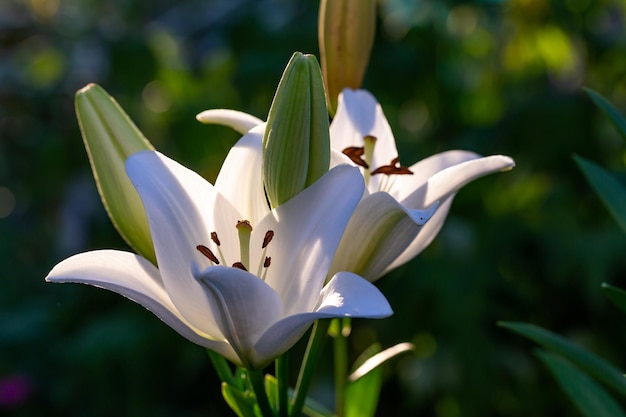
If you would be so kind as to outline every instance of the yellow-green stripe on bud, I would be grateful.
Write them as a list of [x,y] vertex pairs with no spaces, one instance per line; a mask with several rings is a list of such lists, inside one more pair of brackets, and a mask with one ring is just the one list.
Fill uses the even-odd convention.
[[335,115],[339,93],[345,88],[360,89],[369,60],[374,38],[376,26],[376,0],[321,0],[318,24],[318,36],[324,80],[328,96],[328,105],[331,115]]
[[263,141],[263,182],[271,207],[274,208],[284,203],[312,184],[328,171],[330,162],[330,143],[328,113],[321,72],[317,59],[312,55],[304,55],[296,51],[290,60],[281,78],[270,109]]
[[115,100],[99,85],[90,84],[77,92],[75,98],[75,108],[81,132],[101,199],[112,222],[120,234],[132,248],[156,265],[156,259],[148,223],[143,205],[137,192],[127,176],[125,169],[125,160],[135,153],[144,150],[155,150]]

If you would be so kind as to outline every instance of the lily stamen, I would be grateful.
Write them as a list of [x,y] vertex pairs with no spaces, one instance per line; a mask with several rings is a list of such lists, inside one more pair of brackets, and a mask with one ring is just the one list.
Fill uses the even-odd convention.
[[210,233],[210,237],[212,241],[216,244],[219,257],[221,261],[221,263],[226,265],[227,263],[221,249],[221,243],[219,238],[217,234],[218,233],[214,231]]
[[346,148],[341,152],[345,155],[353,162],[357,165],[369,170],[369,165],[362,157],[365,151],[363,147],[353,147],[355,146]]
[[269,244],[273,238],[274,234],[274,233],[272,230],[268,230],[265,235],[262,245],[262,249],[265,249]]
[[217,265],[221,264],[217,258],[209,248],[201,244],[196,246],[196,249],[200,252],[215,264]]
[[[257,271],[257,276],[261,277],[263,267],[264,269],[269,267],[271,258],[266,256],[267,250],[268,245],[272,240],[274,236],[274,230],[268,230],[265,235],[263,240],[262,247],[263,253],[262,251],[261,259],[264,259],[263,264],[259,263]],[[262,279],[265,280],[266,269],[263,273]]]
[[232,264],[232,267],[237,268],[242,270],[247,271],[247,270],[244,264],[240,262],[236,262]]
[[388,175],[413,175],[413,173],[407,166],[402,166],[399,162],[399,157],[395,157],[389,165],[385,165],[377,168],[371,172],[371,175],[383,174]]

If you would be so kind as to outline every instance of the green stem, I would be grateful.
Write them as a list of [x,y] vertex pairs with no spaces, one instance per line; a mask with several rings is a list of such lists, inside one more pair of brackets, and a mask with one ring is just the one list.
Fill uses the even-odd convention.
[[275,370],[278,383],[278,403],[279,417],[289,417],[288,392],[289,385],[288,381],[289,377],[288,366],[288,354],[286,353],[277,358],[275,362]]
[[305,401],[318,360],[322,350],[323,343],[327,334],[330,320],[318,320],[315,323],[309,339],[295,389],[294,400],[291,411],[291,417],[300,417],[302,413],[302,409]]
[[339,331],[334,336],[333,342],[334,350],[334,367],[335,389],[335,399],[336,405],[335,407],[336,417],[345,417],[345,396],[348,371],[348,349],[347,336],[349,335],[350,327],[350,320],[334,319],[339,321]]
[[215,369],[217,374],[222,382],[226,382],[231,385],[235,386],[235,383],[232,371],[227,361],[224,357],[217,353],[207,348],[208,355]]
[[274,413],[270,405],[265,388],[264,378],[262,370],[248,369],[248,373],[251,385],[256,396],[257,402],[263,417],[275,417]]

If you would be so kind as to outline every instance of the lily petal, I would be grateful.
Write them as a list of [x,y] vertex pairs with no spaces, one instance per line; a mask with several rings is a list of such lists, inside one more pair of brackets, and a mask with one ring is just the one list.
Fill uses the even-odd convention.
[[[285,305],[285,314],[288,315],[313,309],[317,298],[317,293],[323,285],[331,261],[346,226],[363,193],[364,185],[362,177],[357,168],[345,164],[332,169],[312,185],[281,206],[272,211],[256,228],[264,233],[267,229],[275,231],[274,238],[268,248],[267,256],[273,256],[273,263],[267,270],[266,282],[278,292]],[[251,244],[253,248],[262,246],[263,233],[253,234]],[[251,261],[252,266],[261,262],[257,250],[257,258]]]
[[363,147],[365,136],[374,136],[376,140],[371,167],[377,167],[389,164],[398,154],[393,134],[381,107],[372,94],[365,90],[354,90],[347,88],[342,91],[339,97],[337,112],[330,127],[331,137],[331,146],[336,150],[341,151],[352,146]]
[[237,207],[244,219],[251,221],[254,226],[270,211],[264,191],[262,172],[262,142],[266,124],[262,123],[253,128],[241,138],[229,152],[216,179],[215,187],[219,193],[229,200],[233,206]]
[[199,113],[196,117],[197,120],[205,124],[216,124],[230,127],[243,135],[256,126],[264,122],[263,121],[250,114],[234,110],[224,109],[211,109]]
[[406,245],[404,250],[380,273],[379,277],[400,266],[411,260],[427,247],[434,239],[438,234],[446,220],[454,195],[450,195],[447,199],[439,202],[439,205],[435,213],[418,232],[411,242]]
[[480,155],[470,151],[458,150],[451,150],[436,154],[421,160],[409,167],[413,175],[394,175],[389,192],[394,197],[399,201],[401,201],[411,194],[418,188],[424,184],[434,175],[448,168],[462,163],[468,161],[480,158]]
[[448,195],[456,193],[461,188],[470,182],[483,176],[493,173],[512,169],[515,165],[514,161],[509,157],[501,155],[495,155],[469,160],[449,167],[440,171],[433,175],[417,189],[399,201],[404,205],[415,208],[422,208],[430,206],[436,201],[445,199]]
[[382,276],[388,265],[398,256],[404,252],[406,248],[415,238],[424,226],[432,221],[431,217],[437,209],[437,204],[433,204],[428,210],[413,210],[405,207],[388,194],[383,192],[377,192],[363,198],[349,222],[332,263],[329,274],[341,271],[351,271],[373,282]]
[[434,175],[424,184],[400,202],[407,207],[419,208],[427,206],[434,201],[439,201],[440,205],[436,212],[402,253],[384,270],[383,274],[407,262],[413,258],[429,245],[439,232],[443,225],[454,197],[461,188],[473,180],[492,173],[512,169],[515,164],[511,158],[499,155],[473,159],[447,168]]
[[[221,201],[213,186],[196,173],[157,152],[140,152],[129,158],[126,164],[127,172],[142,199],[150,227],[160,272],[167,292],[174,304],[189,322],[205,333],[217,337],[222,335],[218,325],[218,320],[204,293],[204,287],[192,276],[191,265],[195,263],[202,268],[212,265],[195,247],[200,244],[207,244],[211,240],[210,232],[215,230],[215,221],[221,221],[234,226],[240,216],[223,197]],[[229,234],[220,235],[227,259],[235,255],[227,251],[237,249],[236,237]],[[205,214],[214,212],[215,218]]]
[[315,320],[324,318],[345,317],[368,318],[382,318],[390,316],[393,312],[389,304],[381,292],[372,284],[355,274],[348,272],[342,272],[335,275],[323,289],[318,296],[316,311],[297,314],[284,318],[269,328],[255,345],[256,356],[255,363],[263,365],[291,347],[302,335]]
[[210,303],[214,307],[216,316],[220,318],[219,322],[222,332],[230,342],[244,364],[246,364],[253,355],[253,345],[269,326],[281,318],[283,311],[282,301],[276,292],[263,281],[251,273],[237,268],[214,266],[196,274],[196,278],[201,281],[206,289],[205,293]]
[[46,277],[46,281],[61,283],[80,283],[87,284],[112,291],[124,296],[141,305],[153,313],[174,330],[187,339],[197,344],[214,350],[231,359],[236,357],[235,353],[228,343],[222,340],[215,340],[190,324],[180,313],[167,294],[163,286],[159,272],[152,263],[138,255],[128,252],[112,250],[99,250],[79,254],[66,259],[55,266]]

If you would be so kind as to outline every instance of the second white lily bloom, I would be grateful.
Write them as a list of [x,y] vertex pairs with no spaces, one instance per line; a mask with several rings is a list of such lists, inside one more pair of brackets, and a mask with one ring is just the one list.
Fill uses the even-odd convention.
[[316,319],[332,317],[385,317],[393,313],[383,295],[371,284],[353,273],[340,272],[324,285],[331,261],[347,224],[363,193],[363,180],[356,169],[345,165],[334,168],[311,186],[286,203],[270,211],[265,200],[260,173],[261,160],[260,147],[264,126],[259,126],[242,138],[229,154],[214,187],[193,171],[156,152],[141,152],[130,157],[126,165],[128,174],[141,197],[146,211],[158,263],[158,269],[139,255],[124,251],[102,250],[75,255],[55,266],[46,279],[55,282],[76,282],[90,284],[117,292],[143,305],[179,333],[193,342],[217,351],[235,363],[260,368],[291,347]]
[[394,136],[381,107],[372,94],[365,90],[345,89],[340,96],[337,112],[330,127],[332,148],[342,153],[360,168],[366,181],[369,194],[363,198],[350,221],[331,267],[331,272],[343,270],[355,272],[373,282],[388,272],[412,259],[431,243],[443,226],[454,196],[463,186],[476,179],[489,174],[512,169],[515,164],[509,156],[495,155],[483,157],[471,151],[453,150],[436,154],[407,167],[400,164]]

